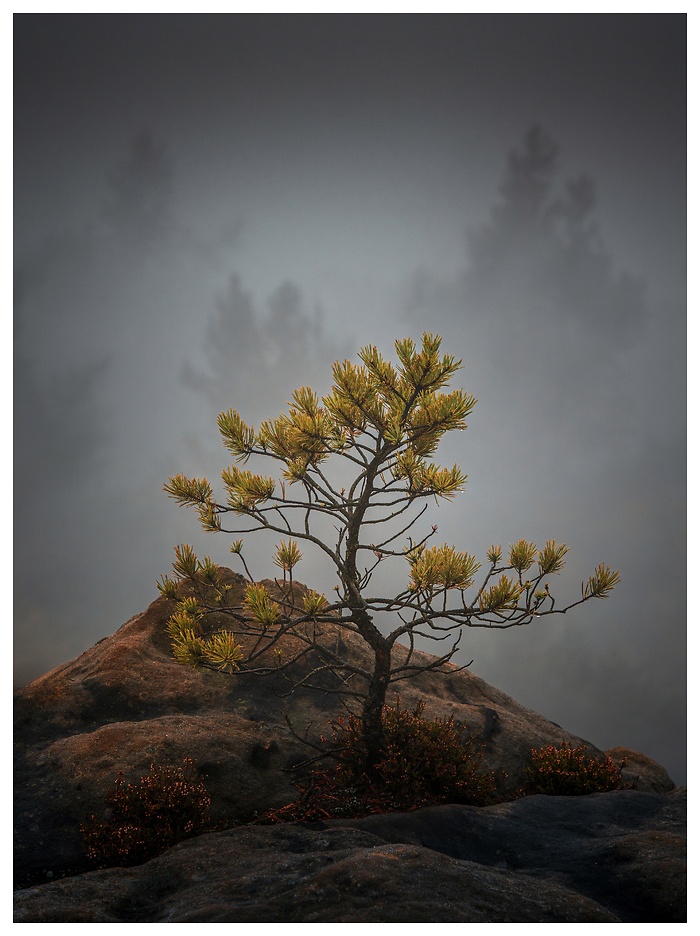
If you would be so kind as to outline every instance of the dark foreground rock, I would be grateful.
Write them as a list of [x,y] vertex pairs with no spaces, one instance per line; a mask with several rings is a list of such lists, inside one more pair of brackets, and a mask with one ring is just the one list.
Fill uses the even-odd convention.
[[97,871],[20,891],[15,896],[15,922],[210,922],[542,922],[683,922],[685,918],[685,793],[681,789],[669,794],[624,791],[580,797],[531,797],[492,807],[438,806],[413,813],[366,817],[362,820],[246,827],[201,836],[183,843],[140,867]]

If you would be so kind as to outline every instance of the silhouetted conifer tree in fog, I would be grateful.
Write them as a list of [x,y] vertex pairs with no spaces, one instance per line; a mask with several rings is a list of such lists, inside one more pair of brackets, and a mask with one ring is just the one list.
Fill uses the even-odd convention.
[[132,139],[127,156],[107,175],[109,194],[102,212],[123,245],[140,250],[164,239],[168,241],[176,227],[171,208],[173,189],[173,170],[165,148],[156,142],[148,130],[141,130]]
[[528,324],[555,324],[557,320],[574,321],[584,329],[605,327],[606,341],[618,346],[628,343],[644,314],[641,282],[614,270],[612,258],[604,244],[595,219],[596,196],[594,182],[585,174],[566,181],[563,193],[557,194],[558,147],[540,127],[533,127],[525,135],[521,146],[509,154],[497,201],[487,222],[468,236],[469,265],[466,282],[470,303],[489,309],[497,309],[513,323],[527,320]]
[[197,367],[188,361],[183,368],[183,378],[186,384],[205,395],[218,409],[223,409],[232,397],[245,397],[256,407],[279,406],[277,398],[283,387],[293,385],[302,380],[315,379],[319,373],[319,362],[336,356],[338,351],[325,335],[321,310],[305,310],[301,290],[290,281],[283,282],[268,300],[266,309],[260,313],[250,292],[245,290],[238,275],[231,275],[226,293],[218,297],[215,315],[208,321],[203,348],[205,365]]
[[15,477],[15,495],[23,510],[37,503],[37,490],[44,488],[47,472],[50,476],[52,497],[57,490],[83,483],[94,469],[98,453],[108,436],[106,407],[98,397],[111,363],[110,355],[94,356],[77,365],[64,364],[53,373],[45,366],[40,366],[34,347],[37,329],[25,307],[30,306],[42,279],[42,266],[50,264],[52,248],[50,244],[39,256],[17,262],[14,274],[14,306],[15,316],[14,357],[14,387],[16,415],[14,438],[14,459],[19,470]]

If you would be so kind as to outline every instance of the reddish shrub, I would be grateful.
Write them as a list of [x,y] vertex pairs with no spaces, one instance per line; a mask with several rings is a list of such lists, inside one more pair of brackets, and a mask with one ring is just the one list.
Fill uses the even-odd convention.
[[336,816],[354,817],[372,813],[413,810],[429,805],[446,802],[484,804],[492,798],[495,788],[493,772],[480,772],[481,750],[475,740],[454,724],[454,718],[429,720],[422,717],[426,703],[420,701],[412,711],[386,705],[383,715],[385,738],[384,752],[370,779],[365,769],[360,719],[351,715],[331,723],[332,740],[327,739],[338,761],[334,767],[314,771],[308,782],[299,784],[300,796],[296,802],[266,814],[262,821],[273,822],[330,818]]
[[210,798],[202,782],[198,782],[192,759],[186,758],[180,768],[151,765],[150,773],[141,777],[137,784],[126,783],[120,771],[108,799],[108,818],[100,819],[93,814],[89,823],[82,824],[81,829],[89,858],[100,867],[139,865],[181,841],[210,829],[209,809]]
[[583,795],[620,789],[625,787],[619,767],[607,756],[602,760],[591,755],[585,747],[572,748],[569,742],[563,741],[559,747],[550,745],[532,751],[532,766],[527,769],[525,785],[522,791],[524,795],[540,794],[551,795]]

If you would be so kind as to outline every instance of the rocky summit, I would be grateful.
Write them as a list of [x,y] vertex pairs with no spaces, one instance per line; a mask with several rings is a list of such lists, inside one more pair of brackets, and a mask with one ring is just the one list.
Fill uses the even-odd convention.
[[[257,815],[295,799],[295,768],[310,755],[300,737],[318,738],[340,711],[334,695],[290,686],[281,676],[230,675],[182,666],[172,659],[165,625],[176,604],[160,597],[148,609],[74,660],[53,670],[15,693],[15,921],[20,922],[683,922],[685,918],[685,789],[676,789],[663,767],[639,753],[618,747],[606,753],[616,762],[628,761],[623,773],[635,788],[579,797],[533,796],[507,801],[521,784],[533,748],[566,741],[602,755],[594,746],[524,707],[468,671],[449,666],[401,684],[401,706],[426,702],[425,716],[453,717],[483,742],[483,768],[497,771],[500,804],[491,806],[443,805],[407,813],[270,826],[251,824]],[[211,816],[219,831],[197,836],[136,867],[91,870],[79,826],[93,815],[106,815],[106,799],[119,772],[134,782],[154,764],[179,766],[190,757],[211,796]],[[328,625],[322,635],[351,660],[368,661],[363,641]],[[244,589],[243,578],[227,571],[232,587]],[[309,656],[296,666],[314,666]]]

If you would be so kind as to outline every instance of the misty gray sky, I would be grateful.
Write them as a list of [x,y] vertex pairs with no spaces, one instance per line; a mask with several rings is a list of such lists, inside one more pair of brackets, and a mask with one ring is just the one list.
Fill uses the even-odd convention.
[[[556,621],[508,633],[467,633],[463,660],[493,685],[602,748],[625,744],[660,760],[678,783],[685,781],[685,505],[686,135],[685,16],[680,14],[321,15],[32,14],[15,16],[15,679],[19,685],[87,649],[157,597],[156,580],[169,571],[175,543],[188,542],[235,568],[226,537],[209,537],[161,491],[167,477],[178,472],[215,478],[228,462],[216,431],[216,414],[232,405],[250,422],[276,415],[302,383],[327,390],[331,363],[371,342],[390,354],[394,339],[432,329],[465,364],[457,382],[480,399],[467,432],[446,444],[440,461],[461,463],[470,480],[459,500],[432,513],[442,538],[481,555],[491,543],[554,538],[572,547],[560,591],[573,595],[599,561],[620,569],[624,580],[613,595]],[[308,585],[332,589],[327,567],[309,554],[297,569]],[[252,547],[255,575],[271,576],[270,543]]]

